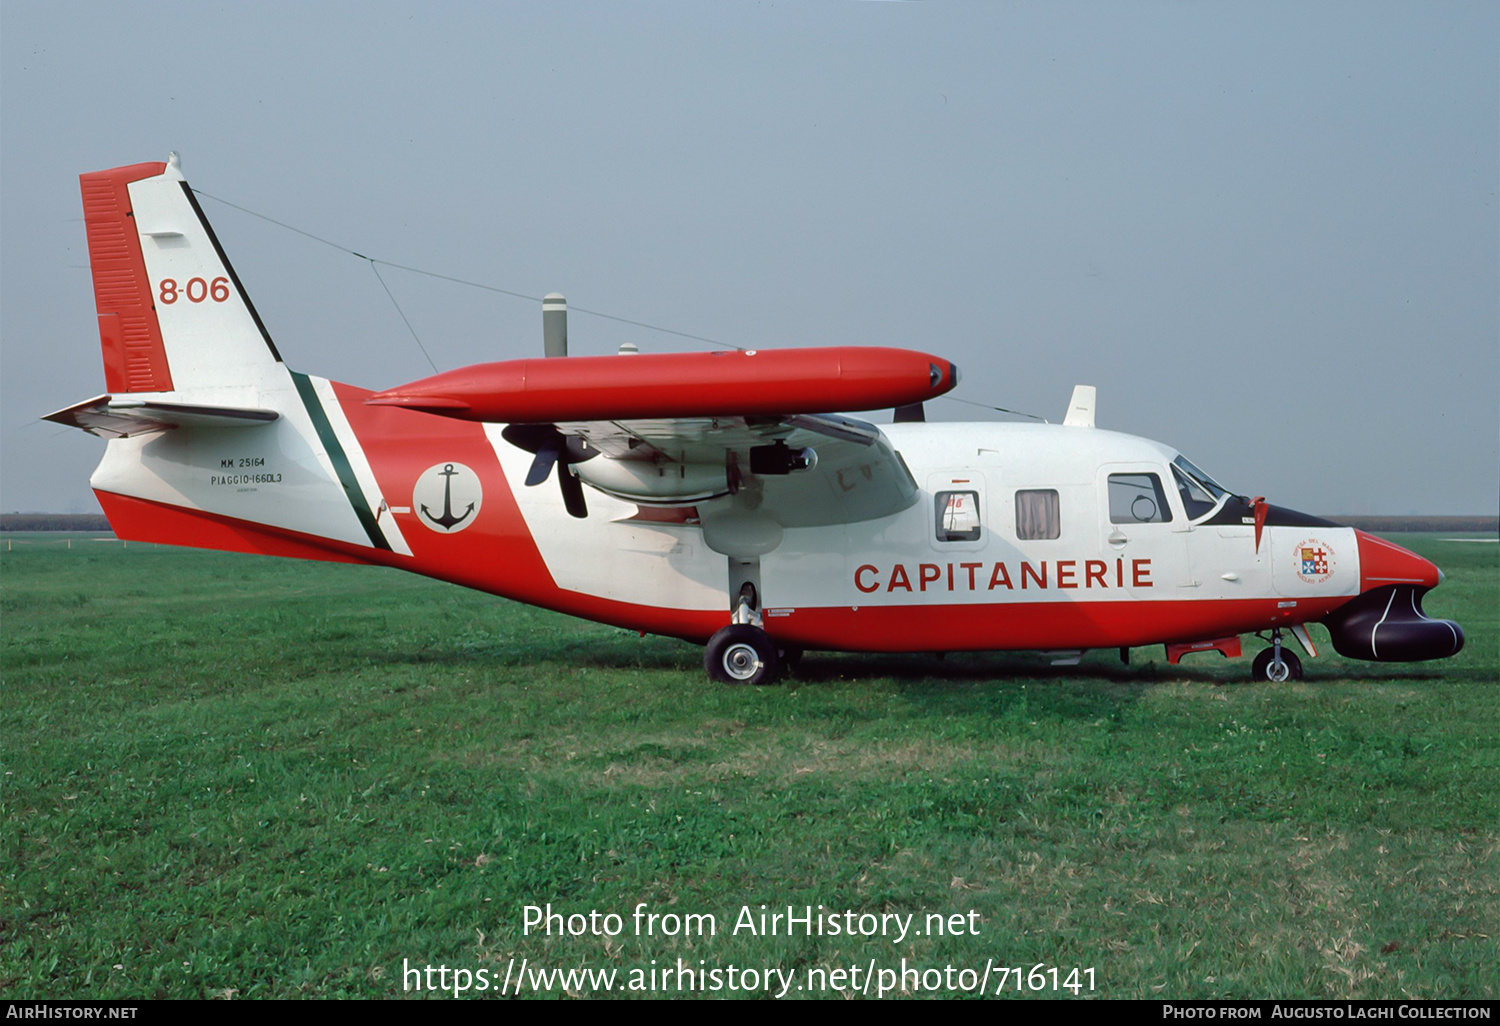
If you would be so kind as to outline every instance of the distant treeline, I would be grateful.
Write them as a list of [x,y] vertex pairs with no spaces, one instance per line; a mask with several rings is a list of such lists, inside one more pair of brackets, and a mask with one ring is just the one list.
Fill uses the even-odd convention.
[[1364,515],[1330,515],[1325,518],[1336,523],[1376,533],[1393,532],[1481,532],[1493,534],[1500,533],[1500,516],[1386,516]]
[[0,513],[0,531],[111,531],[108,520],[103,514]]
[[[1326,518],[1337,523],[1373,532],[1475,532],[1500,533],[1500,516],[1396,516],[1334,515]],[[106,517],[101,514],[0,513],[0,531],[107,531],[111,529]]]

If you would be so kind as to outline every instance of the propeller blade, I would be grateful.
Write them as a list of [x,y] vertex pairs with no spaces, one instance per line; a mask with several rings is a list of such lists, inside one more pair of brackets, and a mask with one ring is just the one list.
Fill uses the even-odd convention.
[[507,442],[533,454],[537,453],[543,444],[559,432],[555,425],[544,423],[517,423],[508,425],[502,429],[502,436]]
[[553,424],[511,424],[502,429],[502,435],[509,443],[536,455],[524,480],[527,486],[536,486],[545,481],[555,465],[559,464],[558,477],[566,508],[574,518],[586,518],[587,511],[582,482],[570,472],[569,467],[600,455],[599,451],[589,446],[582,437],[565,435]]
[[544,441],[536,451],[535,457],[525,480],[526,486],[535,486],[544,482],[565,449],[566,441],[563,435],[554,429],[553,434]]
[[578,477],[573,474],[565,463],[558,471],[558,478],[566,509],[571,516],[582,519],[587,517],[587,508],[582,483]]

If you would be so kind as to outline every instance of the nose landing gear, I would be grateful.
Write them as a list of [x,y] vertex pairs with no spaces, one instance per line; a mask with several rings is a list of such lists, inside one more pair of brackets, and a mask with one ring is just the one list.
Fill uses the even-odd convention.
[[1252,679],[1262,682],[1280,683],[1289,680],[1301,680],[1303,675],[1301,660],[1295,653],[1283,647],[1280,628],[1272,628],[1271,635],[1272,645],[1258,654],[1252,663]]

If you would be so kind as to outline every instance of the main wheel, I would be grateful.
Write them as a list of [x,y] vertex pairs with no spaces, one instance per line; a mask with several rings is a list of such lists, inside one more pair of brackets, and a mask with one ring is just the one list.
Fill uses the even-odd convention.
[[1278,683],[1290,680],[1301,680],[1303,675],[1302,665],[1299,657],[1283,645],[1281,652],[1281,661],[1279,665],[1274,663],[1275,653],[1274,647],[1267,648],[1257,655],[1252,665],[1252,678],[1257,681]]
[[736,624],[721,629],[710,639],[705,652],[705,668],[711,678],[721,683],[759,685],[773,683],[779,667],[776,645],[765,631],[747,624]]

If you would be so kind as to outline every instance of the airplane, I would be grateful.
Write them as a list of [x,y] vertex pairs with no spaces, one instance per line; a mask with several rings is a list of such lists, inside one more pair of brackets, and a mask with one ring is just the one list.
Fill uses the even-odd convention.
[[[1424,615],[1421,599],[1443,576],[1430,561],[1370,534],[1229,491],[1168,445],[1095,427],[1096,389],[1076,387],[1063,423],[927,423],[923,404],[955,387],[960,372],[949,360],[912,350],[862,347],[567,356],[566,301],[554,293],[543,301],[544,357],[479,364],[377,392],[295,371],[284,362],[172,155],[169,159],[80,175],[107,392],[47,416],[109,440],[90,484],[120,539],[397,568],[607,624],[704,644],[707,675],[726,684],[770,684],[806,650],[885,653],[1032,650],[1068,666],[1089,650],[1164,645],[1169,664],[1202,650],[1239,658],[1245,633],[1269,642],[1250,665],[1253,679],[1280,683],[1303,674],[1284,632],[1315,657],[1309,623],[1322,623],[1342,656],[1385,662],[1449,658],[1464,646],[1460,626]],[[880,426],[847,414],[890,408],[894,421]]]

